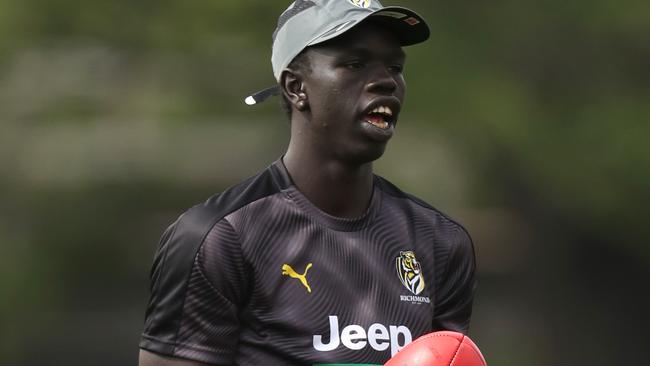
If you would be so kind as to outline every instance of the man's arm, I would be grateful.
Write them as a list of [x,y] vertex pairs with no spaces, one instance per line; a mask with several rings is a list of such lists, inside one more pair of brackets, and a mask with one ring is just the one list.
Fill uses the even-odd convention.
[[139,355],[139,366],[214,366],[214,364],[209,364],[193,361],[163,356],[141,349]]

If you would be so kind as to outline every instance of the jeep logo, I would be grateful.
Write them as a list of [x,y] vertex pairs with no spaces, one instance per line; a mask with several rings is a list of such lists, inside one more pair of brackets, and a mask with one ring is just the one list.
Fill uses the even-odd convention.
[[391,325],[387,327],[378,323],[373,323],[366,331],[361,325],[346,325],[339,334],[339,321],[337,315],[330,315],[329,320],[330,330],[328,343],[323,343],[323,335],[313,335],[313,348],[322,352],[335,350],[341,343],[345,347],[352,350],[360,350],[368,345],[373,349],[377,351],[385,351],[390,347],[391,353],[391,357],[401,349],[412,341],[412,335],[409,329],[405,326],[399,326]]

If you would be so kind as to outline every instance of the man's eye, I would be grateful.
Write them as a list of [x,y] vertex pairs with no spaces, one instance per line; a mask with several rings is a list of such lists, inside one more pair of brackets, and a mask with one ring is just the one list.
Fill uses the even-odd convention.
[[349,69],[355,70],[363,68],[363,63],[359,61],[352,61],[345,64],[345,67]]
[[402,73],[404,68],[403,65],[397,64],[389,66],[389,70],[392,72],[397,73]]

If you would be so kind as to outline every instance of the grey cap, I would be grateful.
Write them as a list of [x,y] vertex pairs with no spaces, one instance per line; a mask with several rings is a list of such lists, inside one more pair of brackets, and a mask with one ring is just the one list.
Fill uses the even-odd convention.
[[[378,0],[296,0],[279,17],[277,28],[273,34],[272,61],[274,77],[279,81],[282,72],[298,54],[307,47],[318,44],[342,35],[364,20],[370,17],[394,31],[403,46],[420,43],[428,39],[430,33],[429,28],[423,18],[413,11],[403,7],[393,6],[383,7]],[[281,92],[277,85],[253,94],[245,99],[246,104],[251,105],[258,103],[272,95],[276,95]]]

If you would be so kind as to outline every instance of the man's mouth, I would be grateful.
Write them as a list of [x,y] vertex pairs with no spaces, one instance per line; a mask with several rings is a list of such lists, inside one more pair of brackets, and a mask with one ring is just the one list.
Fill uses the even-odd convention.
[[390,107],[386,106],[379,106],[374,109],[364,116],[364,120],[370,124],[380,129],[385,130],[389,128],[393,121],[393,112]]

